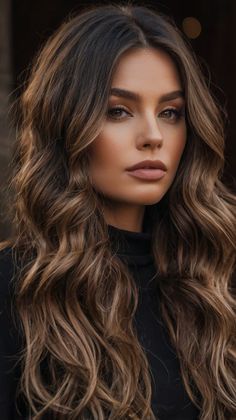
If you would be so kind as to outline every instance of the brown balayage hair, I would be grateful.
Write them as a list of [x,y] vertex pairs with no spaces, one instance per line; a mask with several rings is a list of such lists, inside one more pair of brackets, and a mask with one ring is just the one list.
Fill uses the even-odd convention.
[[35,57],[27,84],[17,104],[17,136],[14,157],[14,174],[10,183],[14,191],[13,220],[14,234],[9,242],[22,267],[15,283],[15,301],[24,340],[21,361],[22,365],[21,388],[31,411],[32,419],[37,420],[48,414],[50,418],[85,419],[155,419],[151,406],[151,391],[150,372],[146,356],[139,342],[132,322],[138,299],[135,282],[127,268],[111,249],[107,226],[103,213],[105,198],[94,190],[89,177],[89,146],[98,135],[107,112],[109,92],[116,64],[123,53],[134,48],[156,48],[164,50],[172,57],[178,69],[185,93],[186,107],[187,141],[176,176],[170,188],[160,202],[147,208],[152,224],[152,248],[157,268],[157,279],[161,294],[161,311],[180,362],[181,372],[186,389],[193,402],[201,408],[201,420],[236,418],[236,304],[233,281],[236,242],[235,221],[235,197],[221,181],[224,163],[224,124],[221,110],[210,91],[196,57],[171,18],[144,6],[110,4],[92,7],[75,16],[70,16],[48,40]]

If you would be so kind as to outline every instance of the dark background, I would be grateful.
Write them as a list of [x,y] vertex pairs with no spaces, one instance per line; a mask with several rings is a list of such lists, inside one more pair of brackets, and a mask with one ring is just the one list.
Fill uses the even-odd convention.
[[[135,1],[131,3],[155,6],[160,11],[174,18],[177,25],[184,34],[185,39],[191,44],[197,56],[205,75],[209,80],[211,90],[218,101],[228,114],[228,121],[226,125],[225,169],[223,181],[235,192],[236,178],[236,144],[235,140],[236,134],[236,82],[235,78],[236,72],[236,36],[235,32],[236,22],[236,1],[232,0],[178,0],[149,1]],[[6,0],[0,0],[0,7],[5,4],[5,11],[7,22],[8,41],[10,60],[11,81],[8,85],[8,106],[12,99],[19,94],[27,75],[27,70],[34,55],[39,47],[60,24],[69,13],[79,11],[91,4],[106,4],[110,1],[98,1],[52,0],[48,1],[44,0],[38,2],[30,0],[13,0],[7,8],[8,12],[6,15]],[[195,39],[190,38],[184,33],[182,24],[185,17],[193,17],[199,20],[202,28],[200,35]],[[7,207],[2,206],[2,222],[0,226],[0,239],[7,237],[10,231],[9,221],[3,219],[7,212]],[[5,153],[4,159],[0,157],[0,163],[3,169],[0,181],[3,184],[9,170],[8,165],[10,156]],[[6,137],[1,139],[1,130],[0,133],[0,149]],[[15,134],[11,133],[11,141]],[[3,191],[0,198],[4,199]]]

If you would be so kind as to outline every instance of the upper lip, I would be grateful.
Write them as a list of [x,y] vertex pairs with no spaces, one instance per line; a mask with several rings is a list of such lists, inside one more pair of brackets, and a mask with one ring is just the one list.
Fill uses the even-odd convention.
[[161,169],[165,171],[167,170],[166,166],[162,161],[158,160],[146,160],[139,162],[136,164],[126,169],[129,170],[133,170],[143,168],[152,168]]

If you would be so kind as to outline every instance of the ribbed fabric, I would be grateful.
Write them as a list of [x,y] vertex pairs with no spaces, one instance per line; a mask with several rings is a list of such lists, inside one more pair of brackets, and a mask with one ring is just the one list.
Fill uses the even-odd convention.
[[136,282],[139,292],[139,300],[137,309],[135,314],[134,325],[136,329],[139,340],[147,356],[151,373],[152,385],[152,408],[157,420],[195,420],[199,419],[199,410],[190,400],[184,388],[180,372],[179,362],[175,350],[170,342],[169,335],[160,313],[160,296],[159,292],[157,272],[152,253],[151,244],[152,235],[149,228],[146,223],[142,232],[135,232],[119,229],[112,225],[108,225],[109,235],[112,248],[119,258],[126,263]]
[[147,232],[135,232],[124,230],[119,229],[111,225],[108,225],[108,229],[111,242],[113,249],[131,265],[143,266],[148,265],[153,262],[153,257],[151,251],[151,233]]

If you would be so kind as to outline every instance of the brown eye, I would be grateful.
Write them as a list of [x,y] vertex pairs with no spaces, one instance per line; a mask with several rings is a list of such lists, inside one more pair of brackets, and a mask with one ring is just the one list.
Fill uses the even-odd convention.
[[161,114],[161,115],[165,114],[167,119],[177,121],[175,120],[179,120],[183,115],[184,117],[184,109],[179,110],[172,108],[171,108],[164,110]]
[[115,119],[121,119],[122,117],[121,115],[124,111],[126,114],[130,114],[123,108],[121,107],[112,107],[114,108],[109,108],[107,114],[110,118]]

